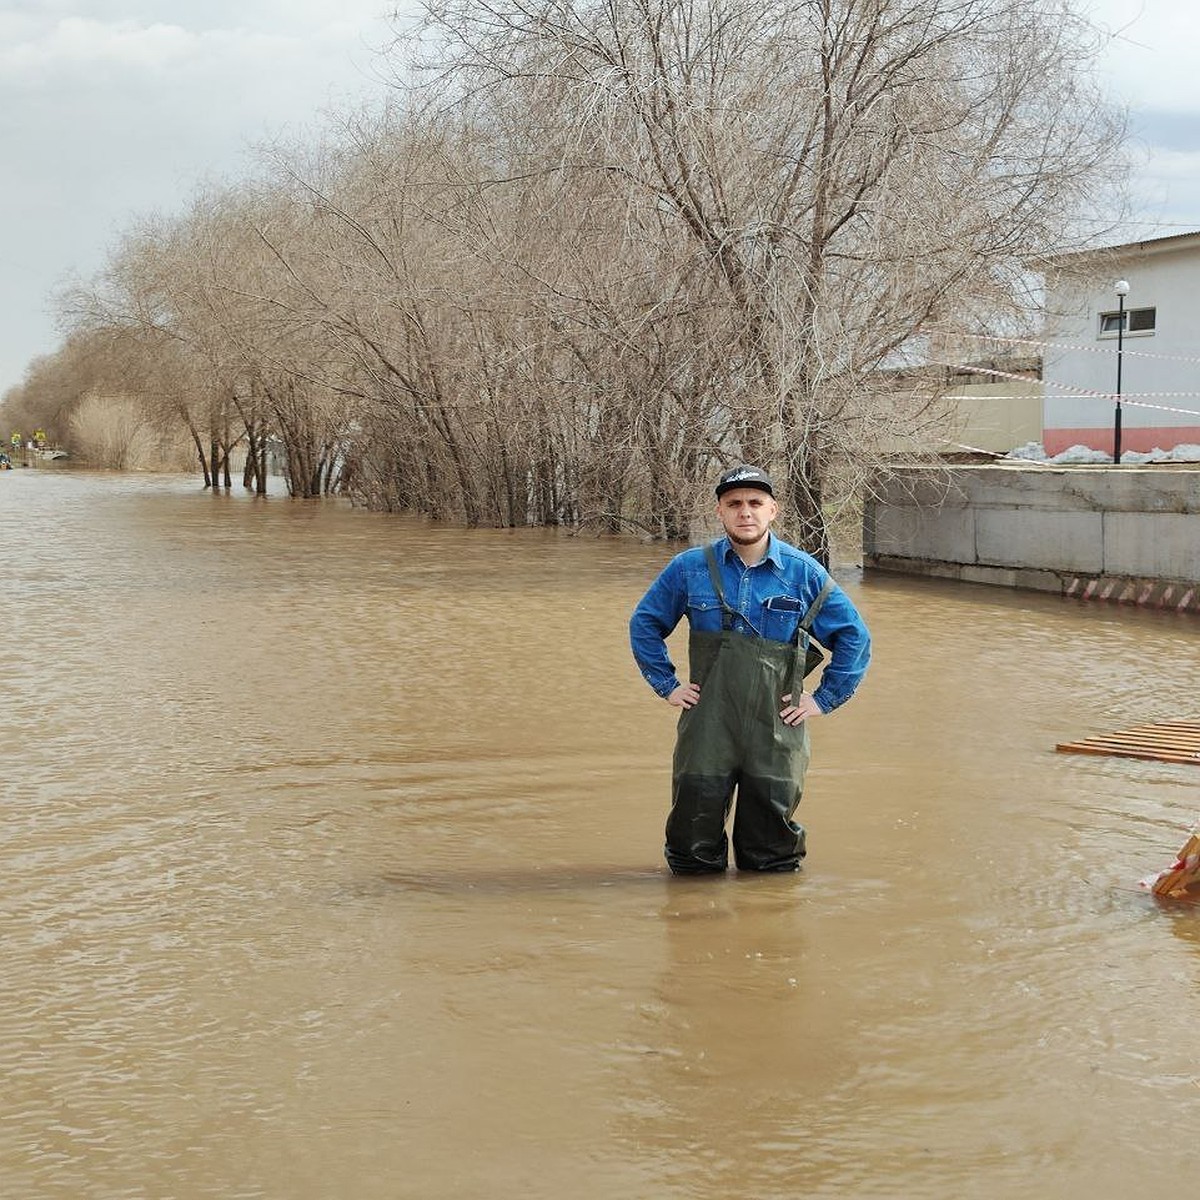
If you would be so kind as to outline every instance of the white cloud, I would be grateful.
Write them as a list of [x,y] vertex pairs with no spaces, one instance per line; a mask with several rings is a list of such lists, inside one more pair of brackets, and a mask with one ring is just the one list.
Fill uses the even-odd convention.
[[[243,62],[253,62],[261,74],[276,74],[290,64],[320,65],[320,75],[332,78],[349,74],[356,63],[361,76],[371,56],[371,47],[382,40],[383,23],[373,17],[356,16],[352,8],[339,7],[335,16],[303,23],[293,18],[273,24],[263,21],[261,12],[251,24],[199,26],[165,21],[140,22],[131,18],[112,21],[75,15],[36,25],[26,17],[7,31],[0,24],[0,87],[35,86],[67,78],[76,86],[110,81],[128,72],[154,81],[165,72],[185,71],[194,77]],[[313,77],[306,72],[291,81],[301,91],[312,85]]]
[[1159,148],[1151,154],[1139,181],[1144,206],[1158,211],[1165,222],[1175,222],[1200,228],[1200,150],[1175,150]]
[[1135,111],[1142,108],[1175,113],[1194,113],[1200,110],[1200,73],[1196,68],[1196,46],[1200,39],[1200,10],[1188,0],[1090,0],[1086,7],[1095,23],[1113,35],[1102,58],[1102,74]]
[[387,40],[387,0],[37,0],[6,0],[0,12],[0,143],[4,148],[4,187],[0,189],[0,392],[18,381],[31,358],[53,349],[58,339],[46,297],[64,276],[98,270],[116,235],[140,213],[178,211],[202,179],[240,173],[247,165],[246,146],[275,134],[296,135],[316,122],[321,110],[381,93],[372,50]]
[[9,84],[34,83],[54,75],[100,64],[117,67],[162,69],[194,52],[199,37],[178,25],[158,23],[144,26],[128,20],[113,24],[78,17],[68,17],[26,39],[0,46],[0,82]]

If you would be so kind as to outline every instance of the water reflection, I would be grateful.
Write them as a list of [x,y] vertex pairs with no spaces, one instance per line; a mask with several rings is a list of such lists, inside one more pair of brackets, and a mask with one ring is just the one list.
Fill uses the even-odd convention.
[[877,663],[855,703],[813,729],[814,759],[802,808],[812,855],[799,879],[670,880],[660,863],[674,714],[648,694],[625,648],[627,612],[672,549],[538,531],[463,531],[318,505],[202,495],[193,481],[9,471],[0,481],[0,636],[6,649],[0,710],[6,958],[0,1018],[7,1067],[0,1160],[6,1195],[229,1197],[555,1197],[1106,1197],[1175,1185],[1200,1075],[1192,1045],[1200,908],[1158,905],[1133,884],[1168,862],[1200,808],[1200,772],[1189,767],[1054,754],[1055,743],[1144,721],[1194,716],[1193,620],[922,581],[846,578],[876,637]]
[[812,969],[808,922],[794,886],[752,881],[729,888],[706,880],[676,884],[656,914],[664,941],[663,960],[648,997],[636,1006],[637,1017],[620,1071],[632,1084],[621,1127],[633,1153],[653,1163],[657,1174],[683,1194],[796,1195],[796,1171],[814,1131],[806,1126],[813,1097],[832,1104],[851,1063],[852,1026],[830,1009],[821,972]]

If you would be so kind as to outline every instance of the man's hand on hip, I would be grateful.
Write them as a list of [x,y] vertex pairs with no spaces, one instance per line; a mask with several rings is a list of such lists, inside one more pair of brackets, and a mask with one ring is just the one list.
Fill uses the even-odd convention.
[[780,714],[781,719],[789,726],[794,726],[800,724],[809,717],[823,715],[823,711],[810,694],[802,693],[793,704],[790,692],[782,697],[784,707]]

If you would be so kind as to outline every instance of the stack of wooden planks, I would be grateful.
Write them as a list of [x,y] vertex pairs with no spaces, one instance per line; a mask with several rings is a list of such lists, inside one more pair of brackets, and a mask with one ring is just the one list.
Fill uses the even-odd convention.
[[1117,756],[1196,765],[1200,767],[1200,722],[1179,720],[1142,725],[1073,742],[1061,743],[1056,746],[1058,752]]

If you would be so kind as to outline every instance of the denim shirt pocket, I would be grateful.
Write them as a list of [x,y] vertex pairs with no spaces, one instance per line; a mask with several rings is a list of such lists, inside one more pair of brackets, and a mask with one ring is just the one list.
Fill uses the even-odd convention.
[[687,615],[691,629],[707,632],[719,632],[721,628],[721,606],[718,600],[707,572],[703,573],[689,574],[687,581]]

